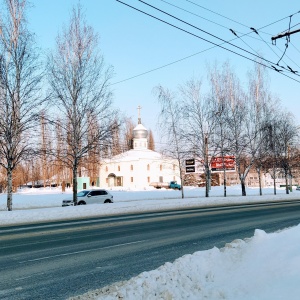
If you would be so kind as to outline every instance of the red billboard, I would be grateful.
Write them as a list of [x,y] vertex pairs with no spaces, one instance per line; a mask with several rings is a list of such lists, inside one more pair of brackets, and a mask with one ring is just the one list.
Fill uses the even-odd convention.
[[213,157],[211,161],[211,171],[223,171],[225,166],[225,168],[226,171],[231,171],[235,170],[235,157],[233,156],[231,156],[227,155],[229,156],[219,157]]

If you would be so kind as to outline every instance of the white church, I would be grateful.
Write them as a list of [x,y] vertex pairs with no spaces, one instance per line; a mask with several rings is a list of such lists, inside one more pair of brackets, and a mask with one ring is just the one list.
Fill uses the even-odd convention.
[[138,125],[133,130],[133,149],[110,158],[101,162],[99,178],[101,187],[109,189],[115,187],[120,187],[131,190],[138,189],[148,189],[151,182],[169,182],[175,180],[180,183],[178,162],[174,159],[166,157],[159,153],[148,149],[148,131],[141,123],[140,115],[138,119]]

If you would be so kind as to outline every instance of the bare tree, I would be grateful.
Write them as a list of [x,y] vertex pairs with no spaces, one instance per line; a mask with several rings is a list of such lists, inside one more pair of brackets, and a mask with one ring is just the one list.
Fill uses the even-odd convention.
[[[112,68],[105,66],[103,57],[98,50],[98,36],[94,32],[93,28],[87,25],[81,9],[79,5],[73,8],[70,22],[68,27],[63,29],[63,33],[57,37],[56,44],[56,50],[53,54],[49,56],[48,64],[49,80],[53,103],[57,109],[57,114],[61,114],[61,122],[60,126],[63,133],[64,143],[68,146],[63,148],[61,156],[61,160],[72,169],[73,185],[73,196],[74,204],[77,205],[77,178],[78,168],[83,158],[87,155],[88,151],[97,147],[104,147],[108,141],[113,131],[118,124],[114,123],[116,114],[112,109],[112,95],[109,89],[109,81],[112,76]],[[93,136],[89,135],[88,132],[94,132]]]
[[212,141],[216,127],[215,108],[213,99],[209,97],[205,97],[201,92],[201,81],[192,79],[181,87],[181,93],[183,104],[183,110],[185,114],[184,121],[185,119],[185,144],[189,146],[191,153],[195,154],[195,157],[199,164],[203,166],[205,173],[205,177],[206,187],[205,196],[209,198],[209,194],[211,182],[211,169],[210,171],[211,160],[215,155],[217,150],[214,143]]
[[125,118],[125,122],[124,137],[124,151],[127,151],[133,149],[133,129],[135,128],[135,124],[133,123],[132,119],[128,118]]
[[276,131],[277,146],[278,152],[279,161],[280,165],[283,170],[285,178],[286,194],[289,194],[289,184],[288,180],[290,176],[291,179],[291,167],[292,163],[291,154],[291,148],[294,143],[295,139],[297,135],[297,130],[294,122],[293,115],[285,112],[281,115],[281,119],[277,122]]
[[149,149],[153,151],[155,151],[155,145],[154,138],[152,130],[149,130],[148,146]]
[[121,148],[120,133],[120,129],[118,125],[119,121],[116,119],[114,120],[113,129],[114,127],[112,134],[111,139],[112,137],[112,143],[111,141],[112,147],[111,152],[113,157],[114,156],[120,154],[122,152]]
[[217,155],[221,157],[223,173],[223,192],[225,198],[227,195],[226,165],[225,164],[226,155],[230,155],[229,134],[226,119],[230,105],[230,96],[228,87],[227,83],[230,82],[231,75],[231,71],[228,63],[225,63],[220,71],[216,68],[210,72],[209,77],[211,85],[212,91],[212,97],[214,100],[214,111],[215,125],[214,140],[215,146],[217,150]]
[[166,89],[161,86],[157,86],[155,90],[158,100],[161,106],[161,110],[159,120],[159,127],[161,130],[162,136],[167,146],[162,150],[168,157],[172,157],[177,161],[179,168],[179,175],[181,182],[181,195],[183,199],[184,197],[183,178],[184,174],[183,170],[184,166],[184,159],[186,154],[185,149],[185,144],[183,140],[182,113],[180,101],[167,89]]
[[228,134],[229,144],[230,150],[235,157],[237,170],[239,177],[241,185],[242,191],[242,195],[245,196],[246,192],[245,183],[246,177],[253,163],[249,154],[249,138],[252,138],[247,134],[251,132],[247,128],[249,120],[248,116],[249,114],[249,108],[246,101],[246,96],[240,85],[238,78],[237,78],[233,72],[227,82],[228,96],[229,101],[228,110],[226,110],[226,121],[228,128]]
[[41,105],[43,101],[40,91],[40,83],[42,79],[41,68],[38,58],[37,52],[34,46],[34,39],[27,27],[27,21],[25,15],[27,4],[27,0],[4,0],[5,10],[0,13],[0,101],[0,149],[1,165],[5,168],[7,175],[7,210],[12,211],[12,178],[13,172],[24,156],[28,157],[30,150],[30,143],[33,129],[39,120],[39,114],[42,107]]

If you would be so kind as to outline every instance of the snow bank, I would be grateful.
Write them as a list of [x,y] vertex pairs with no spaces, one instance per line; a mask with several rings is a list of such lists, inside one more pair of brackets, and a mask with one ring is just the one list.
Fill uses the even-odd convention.
[[300,253],[299,249],[300,239],[300,225],[293,228],[276,233],[268,234],[261,230],[256,230],[254,235],[251,239],[243,240],[236,240],[221,249],[215,248],[205,251],[197,252],[191,255],[186,255],[176,260],[172,263],[167,263],[155,270],[148,272],[144,272],[128,281],[118,283],[71,299],[124,300],[145,299],[149,300],[168,299],[176,300],[189,299],[193,300],[206,299],[255,300],[259,299],[268,300],[285,299],[294,300],[299,299],[300,289],[299,285],[300,271]]

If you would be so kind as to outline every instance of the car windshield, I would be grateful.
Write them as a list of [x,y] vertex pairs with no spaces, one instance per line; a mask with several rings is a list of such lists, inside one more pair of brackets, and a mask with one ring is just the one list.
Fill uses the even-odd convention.
[[89,192],[90,191],[81,191],[77,193],[77,197],[82,197],[86,196]]

